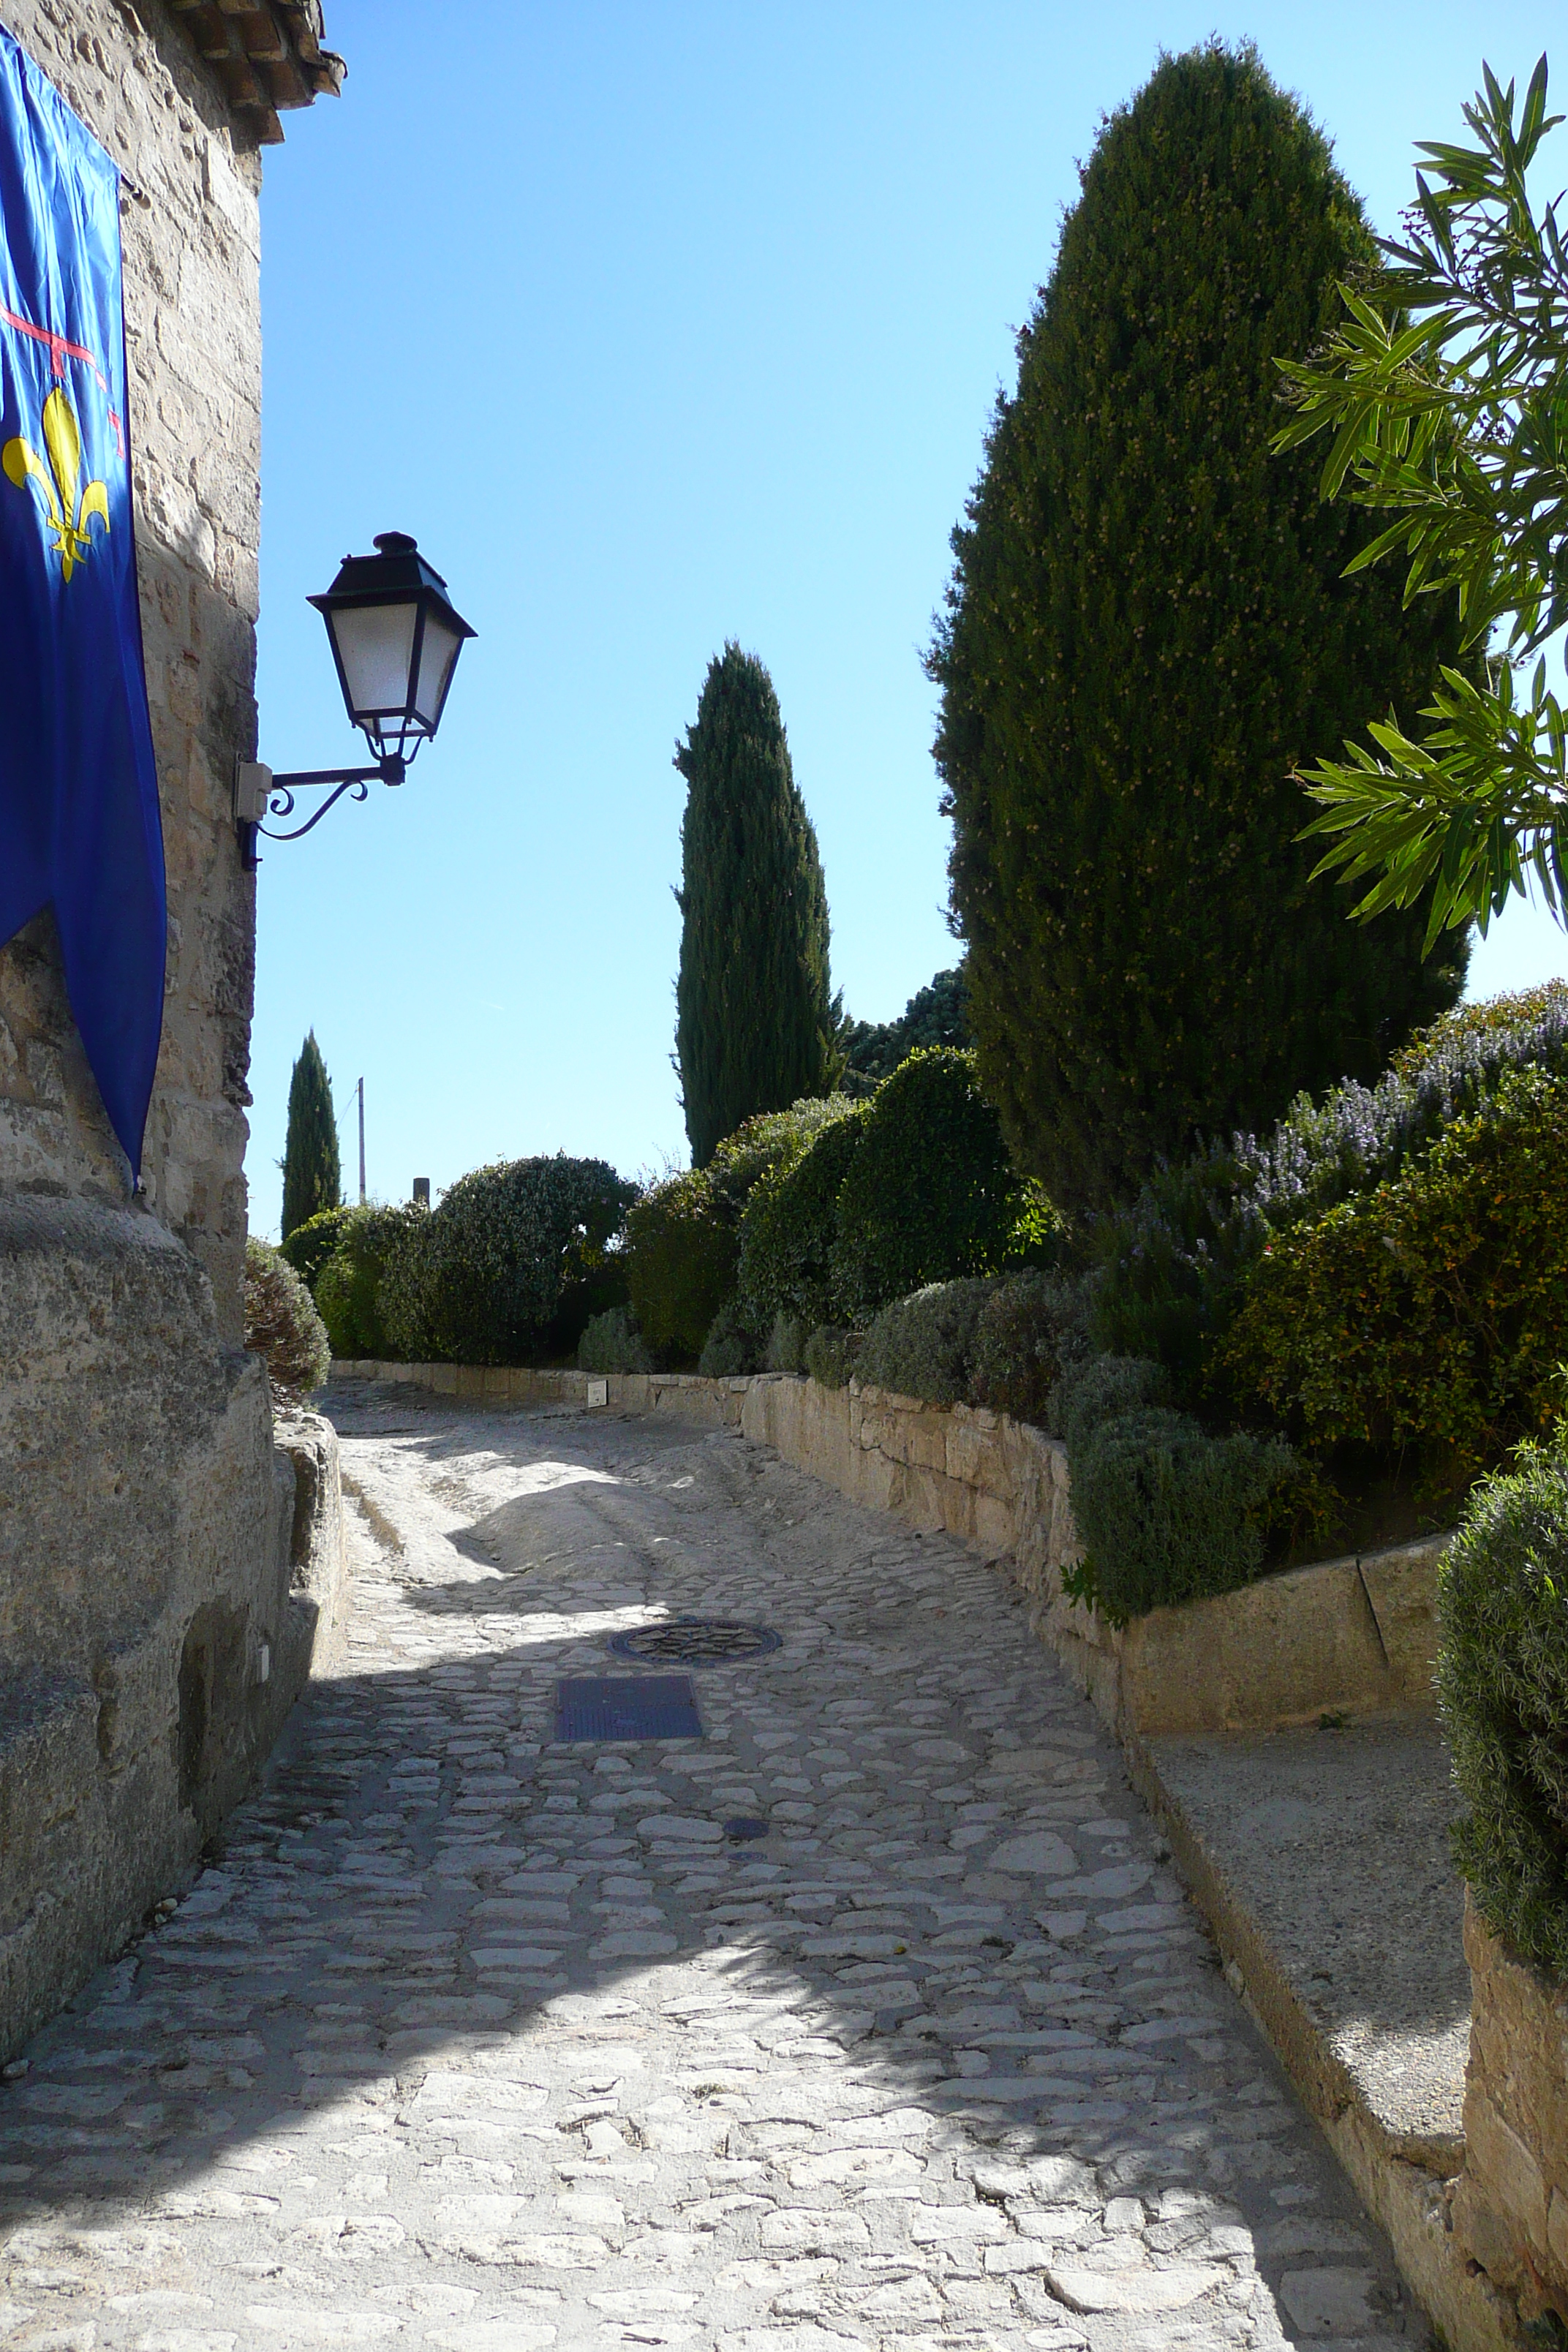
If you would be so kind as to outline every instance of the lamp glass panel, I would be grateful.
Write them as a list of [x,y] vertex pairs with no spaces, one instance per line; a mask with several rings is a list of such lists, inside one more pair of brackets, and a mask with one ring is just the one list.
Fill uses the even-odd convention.
[[415,709],[426,729],[433,733],[440,715],[443,698],[462,639],[457,631],[434,612],[427,610],[422,647],[418,681],[414,698]]
[[330,623],[347,685],[351,713],[356,724],[364,725],[377,713],[402,711],[409,697],[409,673],[417,606],[412,600],[409,604],[338,607],[331,613]]

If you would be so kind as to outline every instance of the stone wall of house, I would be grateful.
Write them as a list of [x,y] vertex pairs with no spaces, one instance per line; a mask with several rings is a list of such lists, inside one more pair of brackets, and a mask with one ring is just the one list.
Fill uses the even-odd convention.
[[[231,98],[165,0],[0,0],[0,24],[17,37],[121,167],[131,432],[143,637],[165,845],[169,916],[164,1024],[140,1196],[133,1198],[70,1014],[50,915],[0,948],[0,2053],[12,2046],[196,1865],[203,1845],[248,1783],[312,1664],[331,1650],[342,1619],[342,1532],[334,1440],[324,1423],[274,1424],[263,1369],[241,1346],[248,1047],[254,941],[254,878],[242,869],[229,803],[234,761],[255,749],[260,362],[258,116]],[[241,23],[260,41],[266,18],[216,16],[199,38]]]

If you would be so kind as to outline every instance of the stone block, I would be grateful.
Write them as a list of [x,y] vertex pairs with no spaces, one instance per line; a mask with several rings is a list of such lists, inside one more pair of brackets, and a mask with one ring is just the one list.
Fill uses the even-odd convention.
[[1399,1705],[1402,1687],[1391,1671],[1356,1561],[1348,1559],[1298,1570],[1212,1599],[1153,1611],[1127,1627],[1122,1652],[1122,1702],[1130,1726],[1143,1733],[1248,1729],[1310,1722],[1325,1710],[1366,1711]]

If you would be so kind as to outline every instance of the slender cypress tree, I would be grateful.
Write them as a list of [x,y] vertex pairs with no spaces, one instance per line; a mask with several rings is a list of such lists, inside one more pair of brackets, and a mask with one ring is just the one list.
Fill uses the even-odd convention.
[[312,1029],[306,1037],[291,1076],[283,1173],[282,1233],[285,1239],[317,1212],[341,1206],[341,1176],[338,1136],[330,1080]]
[[1303,357],[1341,317],[1338,281],[1365,277],[1376,256],[1361,206],[1309,118],[1272,83],[1253,51],[1211,45],[1163,61],[1134,100],[1106,123],[1020,350],[1017,392],[999,404],[929,668],[942,694],[936,752],[955,830],[951,871],[983,1077],[1019,1161],[1066,1207],[1103,1204],[1201,1135],[1269,1125],[1299,1090],[1374,1075],[1394,1047],[1458,998],[1468,947],[1456,932],[1423,961],[1426,905],[1362,926],[1346,919],[1356,893],[1309,877],[1321,847],[1296,839],[1313,810],[1291,773],[1393,708],[1409,721],[1459,642],[1455,600],[1428,595],[1404,611],[1400,566],[1345,579],[1345,566],[1384,520],[1319,499],[1320,450],[1268,455],[1282,417],[1277,357]]
[[705,1167],[719,1144],[750,1117],[826,1093],[834,1074],[835,1011],[829,1002],[829,919],[816,835],[795,782],[776,694],[763,662],[730,642],[710,666],[694,721],[674,758],[689,788],[682,831],[682,886],[676,895],[684,918],[678,985],[677,1062],[694,1166]]

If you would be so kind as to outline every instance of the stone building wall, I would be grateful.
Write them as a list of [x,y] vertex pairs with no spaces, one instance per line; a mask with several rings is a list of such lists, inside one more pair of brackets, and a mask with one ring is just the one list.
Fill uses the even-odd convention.
[[17,2040],[185,1874],[265,1753],[338,1610],[342,1538],[331,1430],[275,1433],[264,1371],[240,1345],[255,879],[242,868],[230,810],[234,761],[254,751],[259,508],[259,142],[279,134],[275,108],[335,86],[339,68],[320,52],[318,0],[260,0],[240,11],[213,0],[0,0],[0,23],[19,40],[121,166],[131,438],[146,670],[163,816],[169,911],[164,1023],[139,1196],[134,1199],[70,1014],[51,915],[0,947],[0,2053]]

